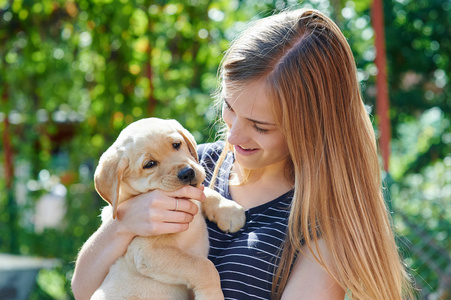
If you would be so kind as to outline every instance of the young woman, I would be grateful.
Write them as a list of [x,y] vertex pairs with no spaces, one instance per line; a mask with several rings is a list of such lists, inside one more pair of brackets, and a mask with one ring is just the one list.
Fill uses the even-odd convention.
[[[236,39],[224,57],[220,74],[222,85],[218,93],[218,100],[223,107],[222,117],[226,125],[227,141],[199,146],[199,157],[207,171],[206,185],[214,187],[224,196],[232,199],[246,208],[247,223],[238,233],[224,234],[212,223],[208,224],[211,244],[210,257],[220,273],[222,288],[226,299],[343,299],[346,292],[353,299],[401,299],[410,296],[408,280],[398,253],[382,194],[375,136],[360,95],[353,55],[345,38],[335,24],[327,17],[315,10],[297,10],[282,13],[257,21]],[[121,204],[118,211],[118,220],[102,225],[84,246],[78,258],[72,284],[76,299],[88,299],[103,280],[111,264],[124,253],[133,236],[185,231],[197,210],[189,201],[179,200],[178,212],[174,212],[175,196],[203,200],[202,190],[191,187],[186,187],[172,193],[153,191]]]

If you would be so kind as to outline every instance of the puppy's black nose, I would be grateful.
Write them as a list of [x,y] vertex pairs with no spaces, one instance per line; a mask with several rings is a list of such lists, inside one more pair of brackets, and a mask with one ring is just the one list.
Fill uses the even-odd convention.
[[183,169],[177,174],[178,179],[185,183],[190,183],[195,177],[195,173],[194,169],[190,167],[187,167]]

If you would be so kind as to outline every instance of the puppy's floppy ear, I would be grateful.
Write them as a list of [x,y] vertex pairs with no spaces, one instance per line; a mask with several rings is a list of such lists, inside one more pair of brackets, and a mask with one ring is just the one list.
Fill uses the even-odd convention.
[[191,154],[195,159],[198,163],[197,145],[195,140],[193,136],[189,131],[182,127],[178,129],[179,132],[183,137],[188,146],[189,150]]
[[113,219],[115,219],[117,214],[117,209],[119,198],[120,187],[124,172],[129,164],[128,159],[121,154],[115,151],[111,151],[107,150],[101,157],[95,172],[94,177],[95,187],[100,196],[113,207]]

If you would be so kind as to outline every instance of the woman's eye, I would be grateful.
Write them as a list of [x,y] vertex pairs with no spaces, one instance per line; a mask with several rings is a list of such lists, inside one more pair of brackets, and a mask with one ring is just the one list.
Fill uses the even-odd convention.
[[154,167],[157,166],[157,162],[152,160],[148,162],[144,165],[143,169],[144,168],[145,169],[149,169]]
[[255,124],[253,125],[255,130],[258,132],[263,134],[268,133],[269,130],[265,129],[263,129],[259,127]]
[[174,149],[178,150],[180,148],[181,144],[181,142],[175,142],[177,143],[173,143],[172,145]]

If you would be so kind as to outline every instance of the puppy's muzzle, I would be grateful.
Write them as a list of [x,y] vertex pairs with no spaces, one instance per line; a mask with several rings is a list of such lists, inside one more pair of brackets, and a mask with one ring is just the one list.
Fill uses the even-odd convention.
[[191,167],[187,167],[183,169],[177,174],[178,179],[185,184],[196,185],[196,184],[197,183],[192,181],[195,180],[196,175],[195,170]]

